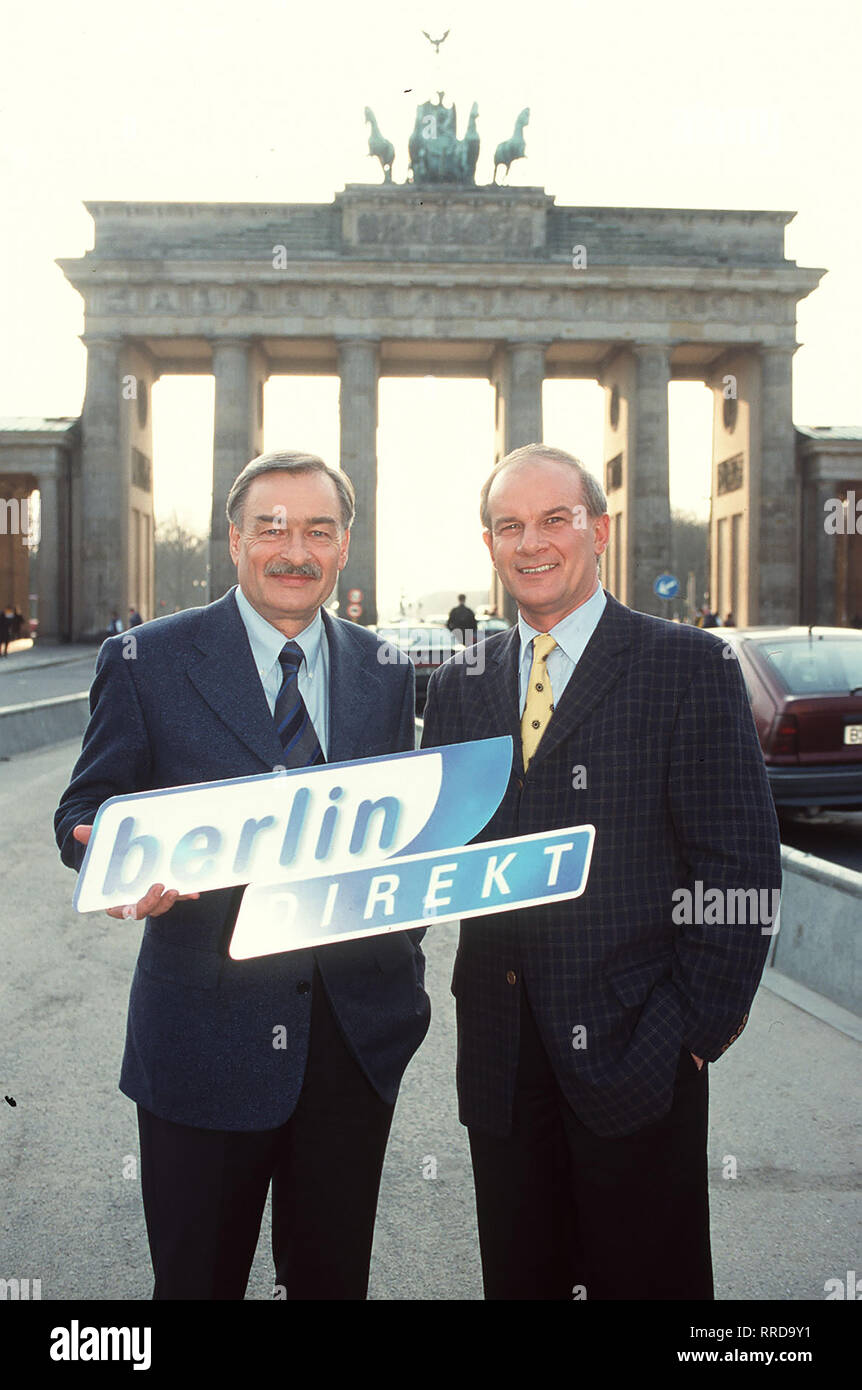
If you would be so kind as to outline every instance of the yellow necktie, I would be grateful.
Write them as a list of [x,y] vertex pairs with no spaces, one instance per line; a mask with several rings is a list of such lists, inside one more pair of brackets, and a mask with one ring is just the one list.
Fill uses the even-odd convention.
[[553,712],[553,699],[546,664],[548,656],[557,645],[555,639],[546,632],[533,638],[533,655],[525,706],[521,721],[523,760],[525,772],[536,751]]

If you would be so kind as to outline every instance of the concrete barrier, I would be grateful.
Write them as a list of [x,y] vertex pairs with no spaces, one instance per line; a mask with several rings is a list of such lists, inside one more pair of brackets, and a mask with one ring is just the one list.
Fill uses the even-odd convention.
[[862,931],[862,874],[790,847],[782,847],[783,881],[779,927],[774,939],[768,963],[784,974],[856,1014],[862,1014],[862,973],[860,969],[860,935]]
[[0,758],[7,758],[50,744],[82,736],[87,724],[89,713],[88,690],[19,704],[0,707]]

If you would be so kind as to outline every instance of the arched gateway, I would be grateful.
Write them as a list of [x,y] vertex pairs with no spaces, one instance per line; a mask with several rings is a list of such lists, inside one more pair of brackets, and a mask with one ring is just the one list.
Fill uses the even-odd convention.
[[[164,373],[213,373],[215,381],[211,595],[218,596],[234,579],[224,540],[224,498],[237,471],[262,448],[263,382],[273,373],[337,373],[340,378],[341,464],[356,485],[359,512],[339,598],[346,613],[348,590],[362,591],[362,622],[375,621],[377,380],[385,375],[487,376],[496,387],[496,456],[542,435],[542,384],[545,377],[595,378],[606,388],[605,479],[613,525],[604,581],[626,604],[659,612],[652,585],[670,561],[667,390],[671,379],[705,380],[715,399],[711,588],[742,622],[793,622],[798,612],[798,494],[790,391],[797,302],[817,286],[823,271],[799,267],[784,257],[784,229],[793,214],[777,212],[560,207],[541,188],[350,184],[328,204],[275,205],[99,202],[86,204],[96,224],[94,249],[59,265],[86,302],[87,385],[78,465],[71,470],[70,635],[102,635],[109,612],[135,602],[145,618],[153,615],[151,386]],[[476,490],[491,461],[476,459]]]

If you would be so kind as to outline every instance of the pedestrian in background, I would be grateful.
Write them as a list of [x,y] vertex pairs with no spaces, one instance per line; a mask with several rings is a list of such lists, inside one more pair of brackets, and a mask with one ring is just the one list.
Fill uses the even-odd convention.
[[458,604],[450,611],[447,622],[447,627],[456,641],[460,641],[466,648],[475,644],[477,635],[475,612],[466,605],[466,594],[458,594]]
[[4,656],[8,654],[8,645],[12,635],[12,623],[14,615],[14,611],[10,605],[7,605],[5,609],[0,613],[0,656]]

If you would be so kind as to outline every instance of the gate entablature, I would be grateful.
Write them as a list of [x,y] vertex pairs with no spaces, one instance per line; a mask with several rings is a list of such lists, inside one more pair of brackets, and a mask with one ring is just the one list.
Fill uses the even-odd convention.
[[[58,262],[85,301],[88,374],[83,426],[80,510],[83,537],[74,577],[74,635],[91,635],[104,627],[104,612],[134,599],[146,617],[152,612],[152,585],[145,552],[151,530],[151,424],[146,401],[160,373],[213,372],[216,382],[213,508],[212,594],[234,581],[223,537],[224,500],[233,475],[261,447],[263,382],[276,372],[337,372],[341,381],[341,460],[361,498],[343,589],[363,590],[363,621],[375,620],[377,382],[381,374],[486,375],[497,387],[497,455],[541,436],[544,376],[596,377],[607,393],[605,458],[613,527],[606,579],[625,602],[655,612],[652,581],[668,562],[667,386],[671,379],[705,379],[716,397],[714,480],[744,478],[739,497],[725,504],[727,554],[746,558],[744,589],[735,602],[742,621],[789,621],[796,617],[794,440],[789,402],[797,302],[817,286],[823,271],[800,268],[784,256],[784,229],[793,214],[776,212],[558,207],[543,188],[349,185],[328,204],[89,203],[96,244],[83,258]],[[728,375],[736,380],[736,438],[726,432],[724,402]],[[729,447],[743,456],[742,471],[722,467]],[[748,509],[745,527],[731,519]]]

